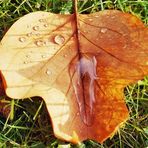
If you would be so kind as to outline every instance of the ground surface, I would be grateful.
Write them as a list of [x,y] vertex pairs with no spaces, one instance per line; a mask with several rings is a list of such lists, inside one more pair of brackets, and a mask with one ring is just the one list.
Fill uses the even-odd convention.
[[[82,143],[78,145],[73,145],[59,140],[54,137],[46,108],[43,101],[39,98],[31,99],[27,99],[23,101],[13,100],[8,100],[9,104],[11,107],[11,116],[10,114],[11,121],[0,116],[0,147],[7,147],[42,148],[46,147],[53,148],[111,148],[144,148],[148,147],[148,79],[146,76],[143,81],[139,81],[136,85],[128,86],[125,89],[126,102],[130,112],[130,118],[124,127],[120,129],[116,135],[112,139],[108,139],[105,143],[101,145],[93,141],[89,140]],[[5,33],[13,23],[17,20],[22,16],[30,12],[38,11],[39,10],[63,14],[72,13],[72,1],[68,0],[16,0],[0,0],[0,38],[2,38]],[[148,22],[148,1],[146,0],[86,0],[81,0],[78,4],[80,14],[81,13],[91,13],[102,10],[107,9],[118,9],[122,11],[131,13],[142,19],[142,20],[147,26]],[[6,98],[6,96],[1,96],[1,99]]]

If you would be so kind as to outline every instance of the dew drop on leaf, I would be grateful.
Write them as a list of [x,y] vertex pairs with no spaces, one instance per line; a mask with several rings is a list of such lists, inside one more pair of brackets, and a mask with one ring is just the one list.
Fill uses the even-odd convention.
[[52,74],[51,70],[47,69],[46,73],[47,75],[51,75]]
[[33,29],[34,30],[36,31],[39,30],[39,26],[34,26]]
[[94,19],[90,18],[87,20],[91,21]]
[[39,22],[44,22],[44,19],[39,19]]
[[48,41],[44,41],[43,45],[44,44],[46,47],[48,45]]
[[128,46],[126,45],[124,45],[123,48],[124,49]]
[[46,58],[48,56],[44,55],[41,55],[42,58]]
[[27,37],[33,36],[32,35],[32,33],[27,33]]
[[48,27],[48,24],[44,24],[44,27]]
[[102,28],[101,31],[101,33],[106,33],[108,29],[106,28]]
[[66,54],[65,54],[63,55],[65,59],[68,55]]
[[25,61],[22,63],[26,64],[29,62]]
[[64,43],[65,42],[65,38],[61,35],[56,35],[54,39],[55,43],[59,44],[60,45]]
[[27,55],[25,56],[28,58],[31,56]]
[[96,18],[100,17],[98,16],[100,15],[95,15]]
[[89,32],[85,30],[82,32],[87,33]]
[[35,42],[36,45],[40,47],[41,46],[43,46],[44,42],[40,40],[39,40]]
[[20,37],[19,40],[21,42],[25,42],[26,40],[26,38],[24,37]]

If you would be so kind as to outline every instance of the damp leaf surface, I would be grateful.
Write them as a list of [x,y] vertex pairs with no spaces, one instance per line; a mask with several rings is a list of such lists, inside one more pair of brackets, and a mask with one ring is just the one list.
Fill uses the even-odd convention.
[[6,93],[9,97],[17,99],[38,96],[42,97],[46,104],[52,123],[55,136],[64,140],[77,143],[87,139],[92,139],[101,143],[113,134],[129,117],[127,108],[125,103],[123,90],[127,85],[138,81],[148,74],[148,30],[139,19],[132,15],[115,10],[107,10],[96,13],[84,15],[79,14],[65,15],[61,15],[44,12],[36,12],[26,15],[18,20],[9,30],[1,41],[0,50],[0,66]]

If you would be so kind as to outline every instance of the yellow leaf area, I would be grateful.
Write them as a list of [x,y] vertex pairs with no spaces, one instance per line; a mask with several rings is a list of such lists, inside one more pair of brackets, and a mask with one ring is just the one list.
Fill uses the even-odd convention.
[[124,101],[124,87],[141,79],[148,74],[148,30],[140,20],[132,15],[115,10],[106,10],[96,13],[84,15],[80,14],[64,15],[54,14],[46,12],[36,12],[26,15],[18,20],[9,30],[1,41],[0,52],[0,66],[6,93],[9,97],[18,99],[36,96],[42,97],[46,104],[52,123],[55,136],[61,139],[75,143],[88,139],[92,139],[101,143],[111,136],[119,127],[123,123],[128,119],[128,110]]

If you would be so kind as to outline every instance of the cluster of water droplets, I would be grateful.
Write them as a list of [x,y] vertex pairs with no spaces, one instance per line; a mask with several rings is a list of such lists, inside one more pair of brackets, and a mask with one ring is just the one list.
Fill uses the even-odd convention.
[[[32,27],[32,32],[27,33],[25,36],[18,37],[20,38],[18,39],[21,43],[25,43],[28,39],[29,41],[29,38],[34,36],[34,35],[38,37],[40,37],[40,33],[39,32],[41,28],[39,27],[41,26],[36,25]],[[65,40],[64,36],[57,34],[56,36],[55,34],[54,41],[53,39],[54,43],[55,43],[59,45],[62,45],[65,41]],[[44,41],[41,39],[38,40],[38,39],[34,41],[35,45],[39,47],[44,46],[48,45],[47,44],[47,41]],[[39,19],[39,22],[42,23],[43,23],[43,27],[46,28],[49,26],[44,19]]]
[[[103,26],[101,27],[97,27],[101,29],[99,29],[100,37],[101,39],[102,37],[102,35],[108,33],[108,27],[107,29],[104,25],[104,28]],[[85,21],[90,22],[90,24],[94,23],[92,22],[96,20],[91,17],[88,17],[90,18],[86,18],[88,19]],[[82,31],[86,34],[87,33],[91,33],[91,31],[90,31],[86,29],[87,30]],[[94,15],[96,16],[92,16],[97,19],[97,18],[101,17],[98,15]],[[96,40],[99,40],[99,38],[96,38]]]
[[[22,44],[25,43],[30,40],[31,42],[31,39],[34,39],[34,44],[38,47],[48,47],[48,43],[52,42],[51,41],[49,37],[45,38],[47,39],[42,39],[42,34],[41,36],[40,31],[45,29],[50,26],[49,25],[46,21],[45,19],[40,19],[38,20],[41,25],[36,25],[31,28],[32,31],[27,33],[27,34],[18,38],[18,41],[22,43]],[[53,38],[53,44],[61,45],[65,43],[65,37],[60,34],[56,34]],[[31,59],[32,55],[31,57],[33,51],[29,51],[31,52],[26,55],[25,56],[25,60],[23,62],[24,66],[25,65],[29,63],[31,63],[32,60]],[[48,67],[45,72],[48,75],[52,75],[52,72]],[[48,58],[49,55],[45,54],[41,54],[41,58],[45,58],[44,59]],[[67,57],[66,53],[64,56],[63,54],[63,57]]]

